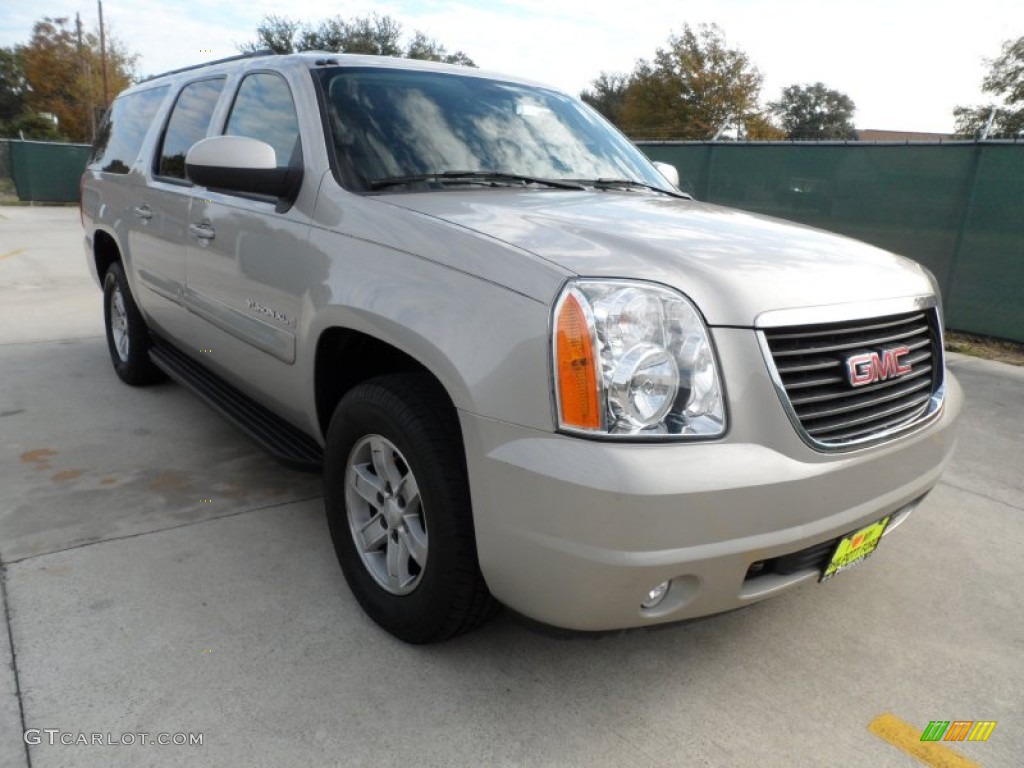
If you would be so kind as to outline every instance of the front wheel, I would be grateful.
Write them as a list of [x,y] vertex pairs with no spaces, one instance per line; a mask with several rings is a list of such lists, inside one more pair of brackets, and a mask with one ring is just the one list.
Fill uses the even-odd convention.
[[496,606],[479,571],[461,435],[453,407],[435,382],[423,374],[402,374],[377,378],[355,386],[340,402],[329,427],[325,455],[325,506],[333,544],[345,578],[362,608],[377,624],[410,644],[438,642],[478,627],[494,614]]
[[161,372],[151,361],[148,353],[152,343],[144,321],[133,299],[121,263],[113,262],[104,276],[104,318],[108,348],[115,371],[121,380],[130,385],[141,385],[160,380],[162,376]]

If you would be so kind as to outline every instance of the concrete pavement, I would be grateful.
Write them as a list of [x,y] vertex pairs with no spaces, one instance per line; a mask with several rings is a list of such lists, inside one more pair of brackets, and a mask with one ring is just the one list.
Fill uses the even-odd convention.
[[[940,486],[866,565],[821,586],[809,586],[742,611],[650,631],[561,636],[540,631],[506,615],[477,633],[438,647],[415,648],[394,641],[364,617],[343,582],[326,531],[318,478],[280,468],[190,394],[171,384],[133,390],[117,382],[101,335],[100,292],[85,271],[77,209],[0,208],[0,532],[5,626],[0,628],[0,766],[303,766],[339,765],[720,766],[911,766],[919,763],[866,730],[873,717],[888,711],[921,729],[931,720],[998,720],[989,742],[957,745],[958,752],[985,766],[1019,766],[1024,734],[1024,620],[1020,607],[1024,543],[1024,369],[959,357],[950,361],[968,396],[958,454]],[[97,745],[23,744],[25,728],[87,734],[203,734],[198,745]]]

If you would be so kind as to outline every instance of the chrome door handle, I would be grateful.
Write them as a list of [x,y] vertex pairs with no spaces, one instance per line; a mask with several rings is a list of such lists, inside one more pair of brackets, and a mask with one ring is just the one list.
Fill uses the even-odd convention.
[[136,217],[142,220],[150,220],[153,215],[151,208],[146,204],[133,207],[132,212]]
[[189,231],[192,235],[201,240],[213,240],[215,236],[215,231],[210,225],[203,223],[205,224],[191,224],[189,227]]

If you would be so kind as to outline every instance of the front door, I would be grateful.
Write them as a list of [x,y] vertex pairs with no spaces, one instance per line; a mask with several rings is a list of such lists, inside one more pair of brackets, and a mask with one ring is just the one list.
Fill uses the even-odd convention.
[[[309,250],[310,217],[299,205],[281,206],[278,201],[207,190],[194,197],[190,213],[187,282],[184,302],[197,319],[192,341],[203,352],[202,361],[251,395],[285,412],[296,399],[288,396],[296,353],[296,337],[304,302],[312,285],[325,279],[311,265],[322,264]],[[267,142],[275,149],[279,168],[302,163],[300,133],[290,88],[280,73],[254,72],[242,78],[225,126],[224,134],[246,136]]]

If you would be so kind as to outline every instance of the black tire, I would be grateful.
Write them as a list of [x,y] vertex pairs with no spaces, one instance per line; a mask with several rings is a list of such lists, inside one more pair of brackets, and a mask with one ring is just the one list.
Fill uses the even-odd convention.
[[[440,642],[480,626],[496,613],[498,606],[488,591],[479,568],[461,433],[453,407],[444,392],[429,376],[418,374],[396,374],[373,379],[356,386],[341,399],[329,426],[325,454],[325,506],[332,540],[344,576],[361,607],[380,626],[403,641],[416,644]],[[416,585],[406,594],[395,594],[378,582],[356,544],[346,497],[348,463],[371,436],[382,437],[398,450],[390,455],[413,476],[419,490],[422,525],[426,534],[425,567],[416,569]],[[375,510],[382,529],[386,525],[383,505]],[[374,515],[374,504],[357,500],[367,514]],[[382,547],[391,547],[387,539],[399,532],[387,529]]]
[[[115,371],[120,379],[129,385],[138,386],[162,380],[163,374],[152,362],[148,354],[152,341],[143,319],[133,298],[120,262],[113,262],[105,273],[103,286],[104,318],[108,348]],[[120,295],[123,321],[126,327],[122,333],[113,326],[121,320],[114,317],[115,294]],[[118,338],[125,342],[119,349]]]

